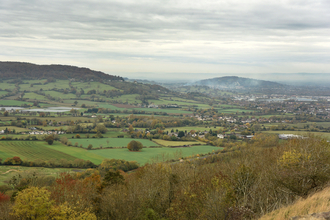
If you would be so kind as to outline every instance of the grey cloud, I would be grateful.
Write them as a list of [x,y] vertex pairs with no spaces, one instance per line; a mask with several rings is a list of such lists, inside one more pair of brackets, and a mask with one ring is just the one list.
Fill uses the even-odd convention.
[[[302,71],[301,63],[306,63],[306,68],[318,67],[314,71],[324,71],[330,60],[330,42],[329,38],[330,30],[330,4],[328,0],[289,0],[275,1],[253,0],[246,1],[242,0],[201,0],[142,0],[138,1],[130,0],[113,1],[97,0],[58,0],[54,1],[34,0],[1,0],[0,5],[0,58],[11,57],[28,58],[35,57],[36,62],[40,58],[48,57],[50,63],[56,63],[59,57],[64,57],[68,62],[78,59],[88,59],[103,71],[107,71],[106,61],[125,60],[127,64],[135,65],[134,61],[139,60],[146,65],[156,61],[169,68],[168,62],[182,69],[183,73],[187,72],[192,64],[199,64],[211,72],[236,72],[240,70],[249,73],[254,67],[257,72],[268,70],[267,72],[278,71],[288,72],[297,71]],[[158,71],[158,63],[140,71]]]

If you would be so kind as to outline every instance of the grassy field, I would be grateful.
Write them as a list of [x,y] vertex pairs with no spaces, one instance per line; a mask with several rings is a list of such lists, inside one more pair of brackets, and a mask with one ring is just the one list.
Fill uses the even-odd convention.
[[[23,81],[28,83],[21,84],[19,85],[20,87],[20,91],[25,91],[23,90],[32,91],[40,91],[40,89],[44,90],[59,89],[63,89],[70,88],[68,82],[68,80],[56,80],[56,82],[48,83],[49,84],[42,84],[46,81],[47,80],[25,80]],[[41,84],[43,85],[33,85],[33,87],[30,85],[34,83],[43,83]]]
[[25,98],[33,100],[47,100],[47,98],[41,95],[31,92],[27,93],[25,93],[24,95],[24,99]]
[[[54,91],[45,91],[45,94],[48,95],[52,96],[53,97],[58,98],[58,97],[62,99],[72,99],[76,98],[76,95],[71,93],[65,94],[60,92]],[[80,101],[79,99],[78,101]]]
[[[160,146],[149,140],[145,139],[141,139],[121,138],[90,138],[88,139],[75,139],[69,140],[73,143],[71,144],[75,144],[77,142],[79,145],[82,144],[84,148],[87,148],[89,144],[92,144],[94,148],[98,148],[101,144],[104,147],[126,147],[129,142],[133,140],[140,141],[145,147],[156,146]],[[106,142],[109,141],[109,144]]]
[[110,100],[115,100],[122,101],[123,103],[127,102],[130,103],[134,103],[139,104],[137,103],[142,103],[142,101],[135,98],[140,95],[136,94],[130,94],[128,95],[124,95],[120,96],[117,98],[107,99]]
[[85,93],[86,93],[91,90],[95,89],[97,92],[97,90],[101,91],[108,90],[119,90],[116,88],[102,83],[94,82],[72,82],[72,86],[76,87],[79,92],[81,88],[82,89],[83,89]]
[[85,149],[73,147],[69,147],[64,145],[59,142],[54,142],[54,144],[52,145],[45,145],[48,149],[58,151],[76,158],[84,159],[85,160],[89,160],[94,163],[96,164],[100,164],[105,158],[105,157],[95,154],[91,153],[95,151],[90,151]]
[[0,131],[3,130],[7,129],[6,128],[11,131],[13,131],[15,129],[16,132],[31,131],[27,128],[24,128],[12,126],[1,126],[0,129]]
[[180,157],[185,157],[198,154],[203,154],[211,152],[214,150],[219,150],[222,148],[211,146],[202,145],[204,146],[198,146],[179,148],[170,148],[166,147],[160,148],[144,148],[139,152],[131,152],[126,149],[112,149],[94,150],[90,151],[98,155],[111,159],[122,159],[130,161],[136,161],[142,165],[153,160],[157,160],[162,161],[164,157],[165,160],[172,159],[177,159]]
[[20,106],[24,104],[31,105],[32,107],[33,103],[31,102],[20,101],[14,100],[0,100],[0,106]]
[[[23,160],[27,160],[32,161],[36,159],[48,160],[53,159],[62,159],[73,160],[78,158],[62,152],[58,151],[55,149],[50,149],[46,147],[47,143],[46,142],[34,141],[1,141],[0,144],[0,158],[6,159],[7,158],[17,156],[21,158]],[[56,142],[54,146],[57,144]]]
[[0,97],[1,95],[5,95],[9,92],[5,91],[0,91]]
[[197,145],[197,144],[201,145],[205,145],[205,143],[198,141],[169,141],[158,139],[153,139],[153,143],[154,142],[160,145],[165,146],[175,146],[192,145]]

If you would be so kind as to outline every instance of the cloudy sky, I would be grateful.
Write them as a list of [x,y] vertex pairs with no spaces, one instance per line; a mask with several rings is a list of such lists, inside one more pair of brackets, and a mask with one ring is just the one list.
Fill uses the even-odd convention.
[[229,75],[235,75],[253,78],[265,78],[274,77],[274,73],[282,73],[281,77],[289,76],[293,73],[330,73],[330,0],[324,0],[174,0],[110,0],[0,0],[0,60],[30,62],[40,64],[66,64],[86,67],[107,73],[131,78],[158,79],[198,79]]

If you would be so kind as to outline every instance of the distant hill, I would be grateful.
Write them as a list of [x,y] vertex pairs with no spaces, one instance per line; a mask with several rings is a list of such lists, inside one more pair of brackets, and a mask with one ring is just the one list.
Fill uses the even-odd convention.
[[226,77],[221,77],[209,79],[201,80],[194,83],[194,85],[207,86],[212,87],[210,88],[225,89],[236,89],[240,90],[249,89],[260,89],[265,88],[269,89],[274,88],[282,88],[286,86],[284,85],[279,83],[268,81],[246,78],[234,76],[224,76]]
[[93,80],[97,81],[110,80],[124,80],[122,77],[110,75],[99,71],[94,71],[87,68],[82,68],[73,66],[65,65],[38,65],[30,63],[16,62],[0,62],[0,78],[3,79],[47,79],[51,78],[58,79],[71,79],[73,78],[77,80]]

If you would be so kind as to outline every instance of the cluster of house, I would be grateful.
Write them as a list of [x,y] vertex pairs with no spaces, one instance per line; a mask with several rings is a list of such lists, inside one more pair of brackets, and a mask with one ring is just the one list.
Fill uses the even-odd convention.
[[304,137],[300,135],[288,134],[279,134],[278,137],[279,135],[279,139],[284,139],[284,140],[288,139],[297,138],[304,138]]
[[65,134],[65,132],[63,131],[30,131],[32,132],[25,133],[23,132],[22,134],[38,135],[42,135],[46,134],[50,135],[51,134]]

